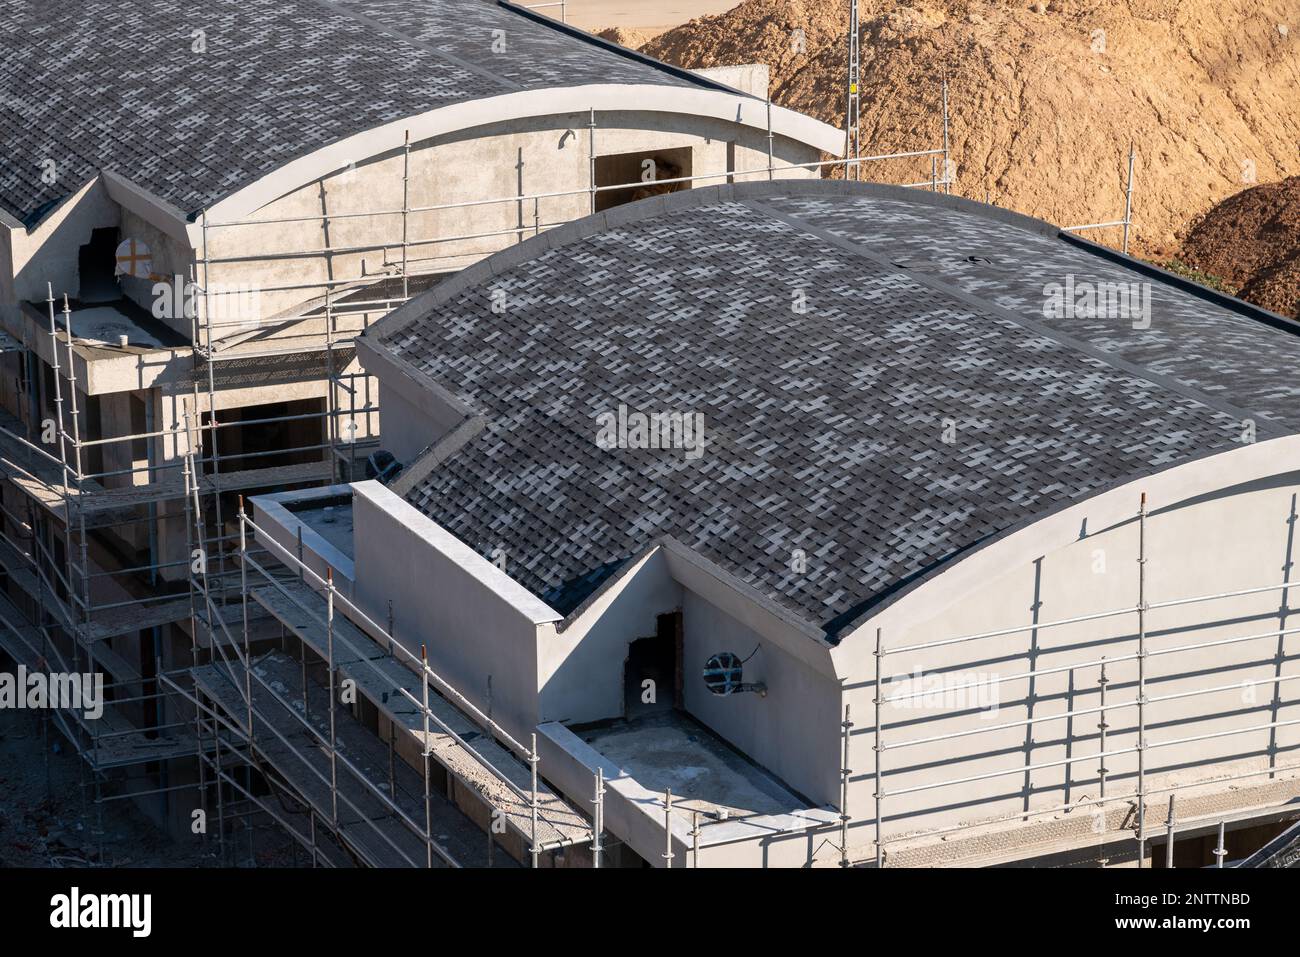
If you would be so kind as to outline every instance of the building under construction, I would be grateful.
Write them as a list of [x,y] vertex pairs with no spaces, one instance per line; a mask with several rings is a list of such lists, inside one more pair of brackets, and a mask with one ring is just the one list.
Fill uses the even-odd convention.
[[[1190,864],[1247,855],[1295,815],[1297,735],[1287,598],[1296,488],[1290,385],[1295,324],[1156,271],[1042,223],[950,197],[947,143],[865,158],[853,135],[774,106],[738,72],[705,77],[656,62],[513,4],[478,0],[294,0],[212,3],[199,23],[165,2],[37,10],[4,40],[0,244],[3,370],[0,652],[30,669],[105,675],[108,706],[96,721],[68,708],[48,717],[82,759],[84,792],[96,803],[130,798],[180,836],[202,808],[225,861],[234,821],[274,823],[320,866],[884,866],[1015,863]],[[1147,312],[1044,311],[1045,287],[1145,288]],[[829,168],[879,159],[917,163],[917,190],[817,181]],[[98,83],[102,71],[135,77],[129,96]]]
[[[214,3],[198,18],[169,4],[89,3],[61,10],[28,6],[5,36],[4,167],[0,174],[0,301],[5,329],[3,406],[5,649],[21,661],[105,673],[112,707],[93,727],[57,717],[86,760],[86,786],[100,799],[128,794],[150,799],[156,816],[188,822],[202,746],[190,703],[171,688],[171,680],[221,652],[209,640],[222,624],[239,623],[236,503],[241,493],[319,485],[363,474],[378,435],[377,393],[355,363],[351,340],[372,321],[467,263],[580,215],[661,191],[750,176],[816,176],[825,149],[837,150],[837,131],[714,80],[668,67],[516,6],[467,0],[339,5],[302,0],[289,17],[283,3]],[[133,75],[130,99],[96,78]],[[204,574],[204,600],[196,604],[192,576]],[[78,49],[76,70],[60,64],[68,49]],[[275,620],[264,611],[251,624],[271,628]],[[204,135],[186,134],[198,118]]]

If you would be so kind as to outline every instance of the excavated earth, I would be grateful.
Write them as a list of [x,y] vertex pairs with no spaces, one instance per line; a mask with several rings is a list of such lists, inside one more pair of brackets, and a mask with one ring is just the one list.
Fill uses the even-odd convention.
[[1182,264],[1221,283],[1223,288],[1247,300],[1284,315],[1300,319],[1300,177],[1291,177],[1280,182],[1252,187],[1215,206],[1193,227],[1179,257]]
[[[862,151],[876,153],[932,147],[941,143],[941,80],[946,72],[950,80],[951,142],[957,193],[1009,207],[1065,226],[1122,218],[1128,144],[1137,150],[1134,252],[1162,262],[1177,258],[1190,231],[1217,204],[1255,183],[1275,182],[1300,173],[1300,7],[1295,0],[1052,0],[1043,3],[972,0],[861,0]],[[848,0],[748,0],[726,13],[693,20],[645,42],[642,51],[688,69],[758,61],[770,66],[774,102],[843,125]],[[897,182],[930,178],[928,160],[873,168],[870,178]],[[1093,232],[1090,237],[1116,246],[1118,230]],[[627,30],[623,42],[641,39]]]

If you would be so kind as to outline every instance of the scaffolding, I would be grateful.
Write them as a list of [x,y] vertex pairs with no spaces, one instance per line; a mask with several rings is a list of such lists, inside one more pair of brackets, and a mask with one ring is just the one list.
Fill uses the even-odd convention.
[[1131,141],[1127,157],[1127,169],[1124,193],[1124,213],[1121,219],[1062,227],[1062,231],[1073,233],[1101,229],[1118,228],[1122,229],[1121,252],[1125,255],[1129,254],[1130,240],[1133,225],[1132,212],[1132,205],[1134,186],[1134,175],[1136,159],[1136,144]]
[[[518,192],[506,195],[440,203],[412,204],[409,195],[411,139],[408,130],[402,149],[402,205],[351,212],[316,212],[302,215],[213,220],[205,213],[198,218],[202,236],[200,260],[204,306],[197,316],[193,335],[207,358],[218,355],[223,336],[249,330],[247,321],[221,322],[214,319],[214,302],[225,293],[215,287],[223,267],[312,259],[328,261],[344,256],[380,255],[380,266],[375,272],[364,268],[355,275],[260,285],[260,293],[301,293],[307,308],[259,325],[258,331],[304,323],[304,319],[325,318],[326,334],[316,346],[324,349],[326,340],[338,346],[410,297],[410,284],[423,283],[422,291],[440,277],[438,262],[453,259],[477,259],[578,218],[582,211],[555,219],[542,214],[543,202],[587,197],[587,212],[595,212],[599,196],[646,187],[689,188],[696,184],[759,180],[799,174],[825,175],[836,169],[850,170],[894,160],[930,160],[930,176],[899,184],[907,188],[950,189],[950,150],[947,140],[947,78],[943,82],[943,141],[934,148],[864,155],[856,149],[846,157],[800,163],[777,163],[772,151],[771,101],[766,101],[766,163],[748,169],[729,168],[700,173],[600,185],[596,169],[599,129],[596,110],[588,110],[588,184],[568,189]],[[285,249],[261,254],[220,256],[209,251],[218,234],[259,227],[319,226],[325,236],[330,225],[368,220],[394,222],[394,240]],[[411,218],[424,214],[486,209],[499,206],[515,212],[518,225],[449,234],[434,231],[424,236],[413,234]],[[439,254],[436,249],[488,240],[476,249]]]
[[[461,867],[483,854],[487,866],[510,865],[511,858],[495,852],[503,834],[518,840],[535,868],[543,856],[581,845],[590,847],[593,866],[600,866],[603,790],[601,775],[594,775],[590,810],[577,810],[545,785],[535,736],[525,746],[429,667],[423,645],[418,656],[339,591],[331,569],[323,576],[264,533],[246,512],[241,498],[238,516],[239,615],[219,615],[205,565],[200,564],[191,584],[202,605],[196,614],[212,654],[185,679],[170,675],[167,682],[195,705],[195,737],[217,743],[204,751],[205,772],[199,784],[201,806],[208,806],[208,775],[223,780],[225,760],[232,757],[276,782],[276,790],[291,795],[298,815],[307,814],[308,829],[284,824],[287,833],[315,856],[323,832],[355,862],[371,866]],[[279,635],[254,635],[252,609],[263,608],[279,627]],[[192,486],[194,535],[203,528],[200,499]],[[226,834],[225,807],[217,801],[218,835]],[[470,816],[485,822],[486,842],[470,837],[480,829]]]
[[[1257,778],[1276,779],[1300,771],[1300,762],[1282,763],[1277,760],[1277,730],[1300,725],[1300,718],[1281,718],[1283,684],[1300,679],[1300,673],[1284,674],[1286,636],[1300,632],[1300,627],[1285,627],[1288,592],[1297,585],[1292,581],[1151,602],[1146,585],[1148,507],[1143,493],[1137,512],[1136,600],[1133,604],[1083,615],[889,647],[878,628],[874,639],[875,678],[872,687],[873,724],[854,732],[845,707],[841,803],[841,863],[849,864],[850,826],[869,827],[875,866],[886,867],[893,846],[956,838],[996,827],[1081,812],[1106,826],[1097,835],[1130,834],[1138,867],[1148,866],[1151,801],[1158,796],[1169,801],[1165,825],[1166,860],[1170,867],[1176,830],[1219,823],[1218,861],[1222,867],[1224,811],[1213,809],[1176,818],[1173,798],[1180,793],[1224,787]],[[1119,651],[1051,667],[1039,667],[1030,655],[1030,667],[943,688],[956,697],[922,720],[943,721],[967,706],[962,692],[974,692],[990,680],[998,685],[1066,675],[1069,680],[1068,706],[1061,710],[1009,721],[980,723],[939,734],[908,733],[919,720],[912,715],[890,721],[884,707],[933,695],[933,689],[889,691],[888,661],[907,654],[913,673],[936,674],[954,665],[951,659],[933,660],[927,667],[916,663],[919,655],[1016,635],[1032,635],[1092,622],[1114,623],[1115,632],[1106,643],[1119,645]],[[1164,704],[1242,690],[1242,682],[1214,683],[1152,696],[1147,664],[1151,658],[1188,655],[1211,649],[1226,652],[1259,641],[1277,641],[1274,675],[1249,681],[1252,686],[1272,686],[1274,692],[1263,706],[1271,720],[1239,727],[1150,740],[1153,710]],[[1039,807],[1024,806],[1011,813],[892,837],[884,832],[893,800],[930,791],[946,796],[935,809],[951,800],[955,789],[1051,769],[1061,770],[1065,794],[1076,784],[1072,771],[1092,768],[1099,788],[1098,796]],[[1026,757],[997,769],[890,788],[888,779],[915,770],[905,759],[908,751],[960,739],[978,741],[983,736],[1024,729],[1030,741],[1035,730],[1052,725],[1064,727],[1069,746],[1096,737],[1096,751],[1038,762]],[[1267,630],[1153,648],[1149,641],[1147,616],[1153,612],[1276,592],[1281,595],[1283,623]],[[1265,732],[1270,736],[1267,766],[1152,786],[1147,758],[1164,749]],[[874,756],[873,770],[853,778],[848,749],[851,735],[869,738]],[[872,813],[850,818],[848,779],[872,784]],[[1127,662],[1136,670],[1132,695],[1119,701],[1106,695],[1117,665]],[[1125,755],[1135,760],[1131,789],[1115,790],[1117,776],[1106,761]],[[1270,799],[1279,810],[1300,788],[1297,782],[1284,784],[1285,795]],[[1088,675],[1092,677],[1096,703],[1077,707],[1074,698],[1085,696]],[[1073,730],[1084,720],[1095,721],[1096,735]],[[1110,826],[1108,813],[1118,807],[1125,811],[1115,827]],[[926,809],[898,810],[899,815],[925,816]],[[1115,725],[1119,718],[1127,719],[1128,728]],[[1195,796],[1183,800],[1195,809]],[[979,755],[972,749],[961,761]],[[1204,621],[1183,628],[1207,627]]]
[[[860,155],[860,41],[858,0],[850,0],[847,44],[848,48],[848,63],[846,85],[845,133],[845,157],[854,157]],[[860,166],[854,166],[851,170],[846,167],[846,172],[852,172],[852,178],[856,180],[860,178]]]
[[[859,728],[847,703],[843,710],[839,799],[835,826],[823,825],[809,860],[816,863],[818,848],[832,849],[841,868],[872,865],[884,869],[892,856],[909,855],[913,866],[941,864],[971,865],[956,849],[962,839],[990,838],[1006,827],[1082,815],[1099,848],[1095,863],[1104,868],[1110,863],[1110,849],[1131,842],[1137,867],[1151,867],[1150,843],[1163,836],[1165,867],[1173,868],[1176,839],[1180,831],[1216,829],[1215,867],[1225,867],[1227,825],[1269,818],[1283,821],[1299,819],[1300,762],[1278,762],[1277,730],[1300,725],[1300,718],[1282,718],[1282,685],[1300,679],[1300,673],[1282,674],[1284,664],[1298,656],[1286,653],[1284,644],[1300,627],[1284,627],[1153,649],[1148,644],[1147,614],[1155,611],[1202,605],[1252,595],[1281,594],[1280,618],[1290,613],[1286,601],[1294,580],[1152,602],[1147,596],[1146,498],[1143,494],[1137,512],[1136,601],[1131,605],[1065,618],[890,647],[877,627],[873,644],[874,676],[863,686],[870,689],[873,721]],[[885,707],[932,695],[932,690],[891,691],[887,659],[1100,621],[1113,622],[1118,630],[1107,641],[1125,646],[1121,652],[1050,667],[1031,667],[943,688],[945,692],[974,691],[991,679],[996,685],[1068,675],[1069,703],[1065,710],[936,734],[905,734],[920,722],[949,720],[969,705],[959,702],[941,707],[919,720],[913,714],[890,721]],[[1245,682],[1275,689],[1265,705],[1271,720],[1228,729],[1150,740],[1147,733],[1161,705],[1243,690],[1243,682],[1215,683],[1164,694],[1149,694],[1148,659],[1239,647],[1261,641],[1277,641],[1274,676]],[[1093,737],[1098,742],[1094,752],[1045,761],[1024,758],[999,769],[890,788],[887,780],[917,770],[901,756],[922,747],[1024,729],[1030,742],[1034,730],[1053,725],[1064,726],[1066,752]],[[1048,786],[1068,792],[1087,783],[1073,778],[1074,769],[1093,770],[1099,795],[1030,808],[1026,783],[1024,806],[1003,815],[974,816],[969,821],[890,835],[885,832],[892,815],[922,817],[955,805],[954,789],[1055,768],[1063,771],[1061,784]],[[1265,732],[1270,736],[1267,765],[1152,786],[1147,761],[1152,752]],[[1300,858],[1300,824],[1295,824],[1239,864],[1244,867],[1287,867]],[[1128,662],[1136,668],[1132,696],[1119,701],[1106,695],[1116,665]],[[703,835],[716,820],[691,810],[691,849],[686,866],[699,866]],[[673,866],[671,823],[679,811],[669,790],[653,805],[663,813],[666,833],[665,866]],[[1115,790],[1116,777],[1106,761],[1123,756],[1136,759],[1132,788]],[[853,815],[849,786],[855,781],[870,784],[870,811]],[[933,807],[899,808],[889,802],[920,793],[939,794]],[[872,758],[866,771],[854,768],[852,744],[861,737],[869,741]],[[1020,855],[1060,852],[1060,845],[1036,846],[1031,838],[1018,846]],[[1150,827],[1149,816],[1156,798],[1166,806],[1164,826]],[[913,664],[911,673],[939,674],[954,663],[946,658],[929,667]],[[1264,777],[1272,783],[1257,795],[1246,794],[1242,783]],[[946,765],[986,757],[973,749],[942,761]],[[1094,721],[1095,733],[1074,731],[1079,719]],[[1076,708],[1074,699],[1094,694],[1097,704]],[[1075,675],[1095,674],[1092,693]],[[871,832],[866,841],[852,839],[855,828]],[[953,856],[924,856],[938,847]],[[1114,723],[1126,715],[1132,726],[1124,728]],[[1235,766],[1251,754],[1222,761]],[[1085,850],[1083,839],[1075,840],[1073,850]],[[1225,802],[1225,788],[1238,796]],[[1181,625],[1196,630],[1207,622]],[[1223,671],[1241,663],[1228,660]],[[1202,715],[1182,719],[1195,724]],[[1181,794],[1183,815],[1175,805]]]
[[[942,142],[931,148],[862,155],[856,127],[856,80],[850,79],[852,118],[845,157],[797,164],[776,161],[771,101],[766,102],[766,160],[762,165],[610,185],[597,182],[599,124],[594,108],[588,116],[589,182],[572,188],[429,204],[412,202],[409,132],[401,148],[401,207],[218,221],[203,211],[188,284],[198,296],[185,315],[191,382],[179,421],[160,428],[147,401],[145,429],[114,436],[96,436],[78,376],[77,311],[47,288],[43,329],[22,338],[16,414],[0,409],[0,478],[19,495],[0,499],[0,573],[20,594],[0,597],[0,649],[31,667],[107,673],[108,718],[92,723],[71,710],[50,716],[82,759],[83,795],[95,803],[185,791],[158,772],[159,786],[107,794],[104,786],[121,768],[160,767],[173,759],[196,760],[206,794],[219,781],[248,814],[265,814],[323,864],[367,859],[310,798],[312,768],[304,766],[297,784],[277,778],[277,793],[301,795],[293,816],[253,791],[250,775],[277,776],[255,730],[283,705],[257,681],[258,669],[280,669],[284,662],[251,653],[250,629],[283,627],[300,642],[300,660],[330,652],[314,633],[299,634],[285,624],[285,601],[309,605],[338,598],[329,584],[305,585],[306,569],[269,592],[263,584],[249,591],[248,574],[278,580],[272,565],[294,568],[295,555],[264,556],[243,541],[252,524],[242,510],[230,515],[234,495],[372,478],[368,453],[381,447],[376,384],[355,365],[354,337],[449,274],[453,260],[478,259],[596,210],[601,196],[650,185],[658,190],[839,171],[859,180],[866,164],[929,162],[929,177],[898,184],[908,188],[953,191],[947,75],[942,84]],[[320,410],[249,418],[223,412],[221,397],[272,365],[291,381],[324,384]],[[258,292],[289,296],[293,305],[257,323],[226,320],[221,298],[233,294],[221,275],[304,260],[320,260],[325,274],[260,285]],[[322,244],[253,254],[214,251],[214,238],[245,230],[298,226],[319,228]],[[514,226],[417,233],[416,216],[502,208],[518,213]],[[321,440],[261,450],[243,448],[240,430],[287,428],[317,422]],[[330,242],[330,225],[354,221],[392,223],[394,240],[340,245]],[[411,809],[357,781],[353,802],[375,802],[410,832]],[[1124,225],[1126,246],[1131,223],[1133,156],[1131,149],[1124,220],[1070,227],[1071,231]],[[335,259],[378,254],[381,267],[337,276]],[[428,671],[388,636],[393,666],[418,675]],[[535,761],[535,752],[489,728],[511,761]],[[147,647],[136,665],[112,645],[138,633]],[[572,833],[545,839],[529,831],[532,857],[576,838]],[[128,535],[147,544],[145,559],[123,558],[115,543]],[[230,714],[229,682],[239,677],[243,713]],[[537,801],[537,791],[511,780],[515,800]],[[417,826],[426,861],[445,859]],[[599,826],[586,832],[597,867],[601,856]],[[165,542],[184,537],[184,555],[166,555]],[[453,694],[436,676],[426,675],[436,695]],[[36,308],[24,306],[33,330],[38,328]],[[568,200],[567,215],[543,214]],[[385,635],[366,623],[366,641]],[[409,679],[391,670],[383,680]],[[113,455],[129,464],[111,468]]]
[[[31,671],[104,676],[104,714],[93,721],[72,707],[57,710],[47,717],[69,741],[78,757],[83,806],[94,803],[102,856],[104,802],[170,794],[190,787],[167,784],[167,761],[194,759],[203,749],[169,682],[187,670],[165,630],[192,621],[192,597],[184,570],[192,560],[188,553],[170,558],[163,553],[168,528],[178,530],[192,487],[220,515],[222,495],[243,490],[317,484],[330,479],[329,441],[267,452],[240,450],[223,462],[217,439],[224,431],[326,417],[330,412],[224,422],[218,418],[217,383],[208,364],[206,407],[200,396],[198,374],[189,403],[191,413],[206,408],[208,420],[201,434],[189,436],[204,451],[191,463],[203,472],[191,482],[182,473],[180,428],[155,428],[152,402],[145,401],[145,431],[101,437],[78,373],[88,362],[79,349],[75,313],[66,296],[58,309],[52,288],[47,286],[45,331],[25,336],[16,353],[20,367],[13,411],[0,410],[0,472],[7,494],[0,498],[0,574],[15,593],[0,592],[0,649]],[[198,547],[215,553],[218,567],[228,575],[231,538],[218,516]],[[106,788],[111,779],[143,776],[159,786]],[[306,456],[308,460],[288,465],[268,463],[267,456]],[[227,582],[214,585],[224,606]],[[36,336],[45,337],[45,350],[37,349]],[[195,369],[203,366],[196,342]],[[42,350],[49,372],[42,373]]]
[[[249,362],[292,354],[322,353],[327,370],[326,409],[333,481],[354,480],[367,453],[379,449],[377,424],[381,410],[372,380],[349,366],[354,355],[349,342],[394,309],[435,285],[454,269],[450,263],[475,260],[597,210],[600,197],[643,187],[672,191],[700,185],[797,175],[826,176],[836,169],[857,171],[870,164],[929,161],[929,176],[898,184],[907,188],[952,191],[945,76],[943,90],[943,143],[932,148],[852,156],[804,163],[779,163],[773,153],[772,102],[766,101],[766,163],[753,167],[600,185],[597,174],[599,124],[595,109],[588,110],[588,184],[563,190],[521,191],[510,195],[421,204],[411,202],[411,138],[408,130],[401,149],[401,206],[348,212],[321,211],[302,215],[216,220],[203,211],[198,220],[202,240],[196,258],[195,283],[199,304],[191,318],[196,364],[206,369],[208,393],[215,392],[215,370],[224,362]],[[223,283],[221,278],[251,267],[293,262],[321,262],[326,275],[258,285],[261,294],[298,296],[302,305],[257,323],[222,320],[221,299],[240,283]],[[247,229],[319,228],[322,244],[265,253],[220,255],[212,250],[216,240]],[[415,218],[452,212],[512,211],[517,224],[498,228],[415,231]],[[342,224],[388,224],[396,238],[340,245],[329,241],[329,228]],[[336,276],[333,264],[342,257],[361,258],[353,274]],[[544,214],[544,209],[586,197],[586,203],[568,207],[564,215]],[[209,446],[216,452],[218,426],[209,423]],[[380,265],[372,271],[365,256],[378,256]]]

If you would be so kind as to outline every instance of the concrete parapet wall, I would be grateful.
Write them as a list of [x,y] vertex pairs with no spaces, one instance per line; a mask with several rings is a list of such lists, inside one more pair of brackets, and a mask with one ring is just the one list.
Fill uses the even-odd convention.
[[[427,645],[430,667],[482,711],[489,711],[514,738],[525,742],[538,720],[537,647],[539,629],[560,617],[487,561],[376,481],[352,485],[356,602],[363,612],[377,622],[386,621],[391,601],[394,638],[418,657],[421,644]],[[492,704],[488,703],[489,678],[492,684]]]

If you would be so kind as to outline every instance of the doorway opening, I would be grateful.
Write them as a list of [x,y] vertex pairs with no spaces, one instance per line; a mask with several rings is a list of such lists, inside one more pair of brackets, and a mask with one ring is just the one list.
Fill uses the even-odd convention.
[[116,279],[116,250],[118,243],[118,228],[93,229],[89,243],[80,247],[78,253],[79,287],[78,300],[83,303],[98,303],[113,302],[123,298]]
[[624,716],[629,719],[682,707],[682,617],[680,611],[657,616],[656,634],[631,641],[624,669]]
[[597,156],[595,174],[597,187],[624,186],[620,189],[603,189],[596,194],[596,212],[652,196],[679,191],[690,187],[690,182],[661,182],[692,176],[692,147],[678,148]]

